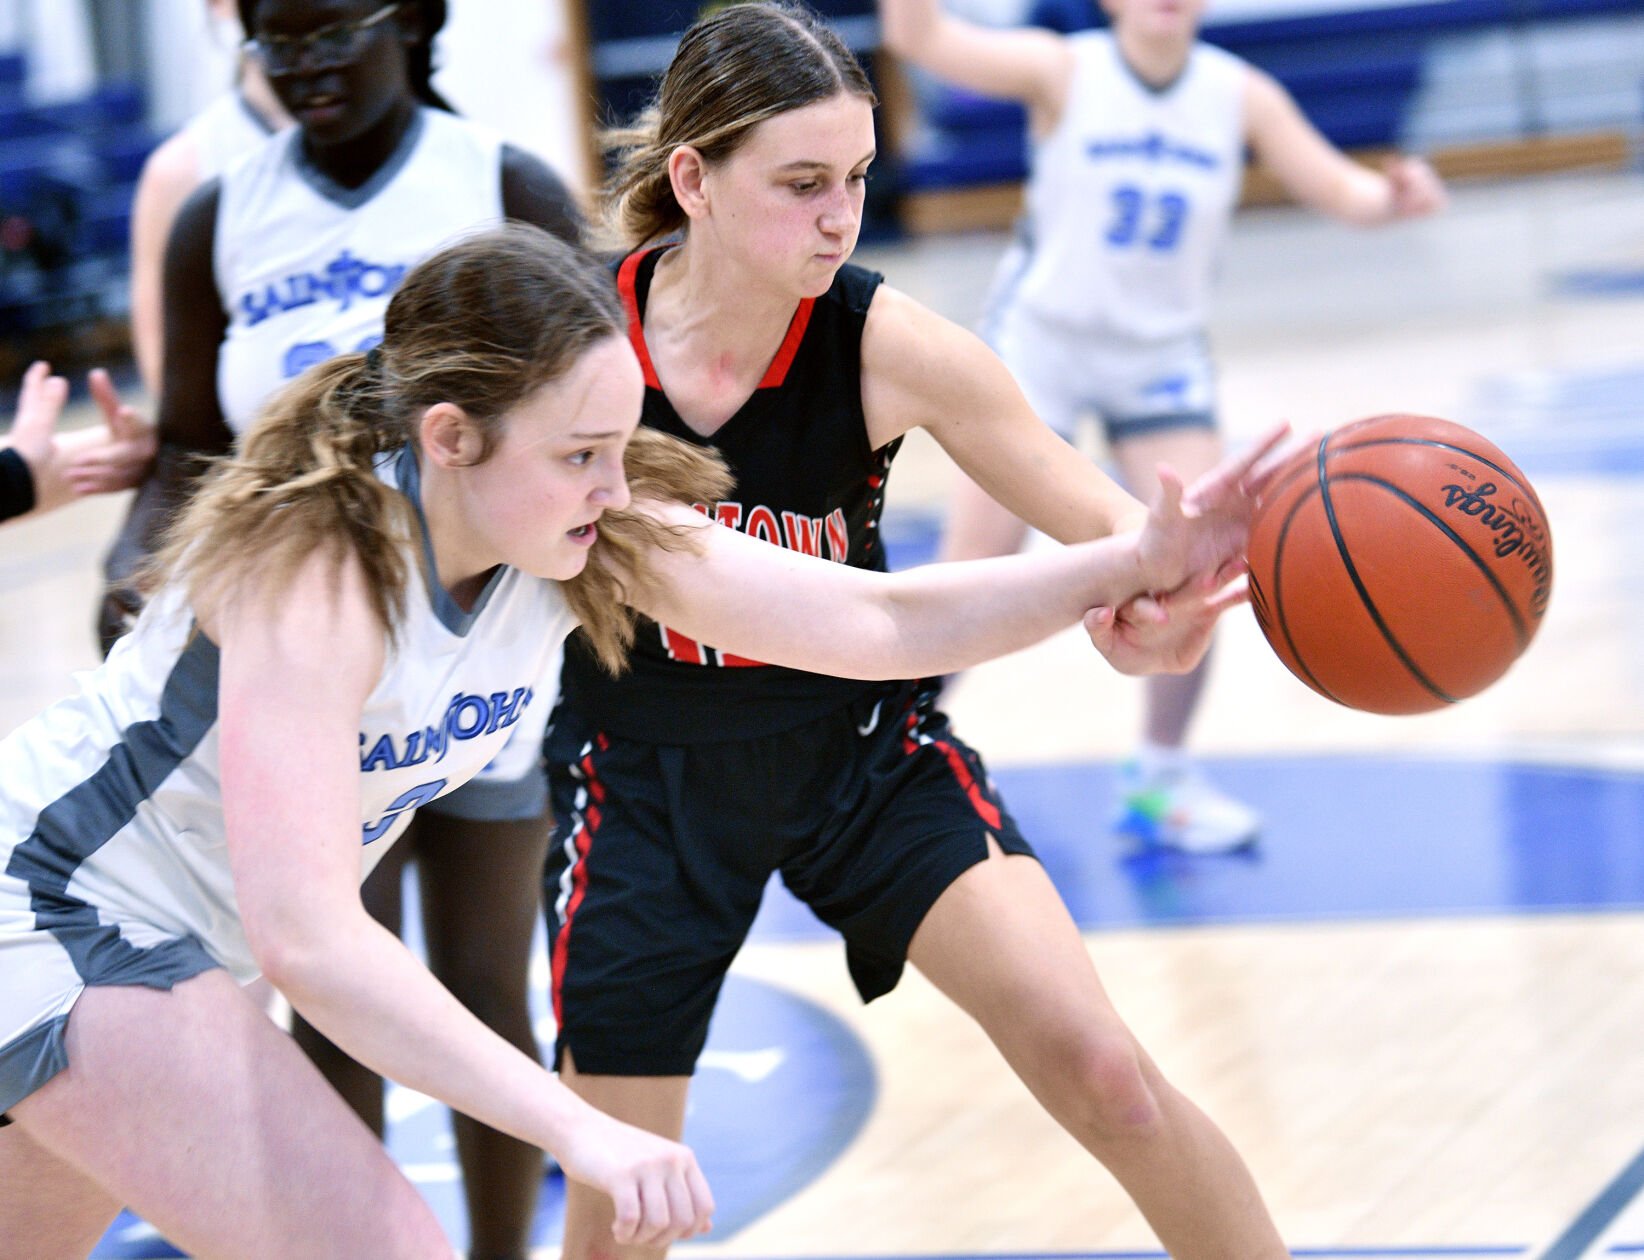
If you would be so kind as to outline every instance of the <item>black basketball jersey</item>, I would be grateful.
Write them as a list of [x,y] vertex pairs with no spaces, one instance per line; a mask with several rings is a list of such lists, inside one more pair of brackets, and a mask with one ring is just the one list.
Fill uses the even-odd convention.
[[[646,376],[643,423],[689,442],[717,450],[732,470],[736,485],[722,502],[696,505],[725,525],[768,542],[864,569],[885,569],[879,528],[888,471],[900,438],[875,451],[869,445],[861,395],[861,340],[869,303],[883,276],[855,266],[842,266],[826,294],[801,302],[776,355],[750,399],[707,439],[684,424],[661,387],[643,339],[643,311],[661,249],[636,252],[617,265],[618,282],[628,316],[630,337]],[[614,680],[602,670],[578,633],[567,642],[562,701],[599,730],[658,743],[685,743],[752,737],[792,728],[852,701],[870,684],[747,661],[642,619],[628,674]]]

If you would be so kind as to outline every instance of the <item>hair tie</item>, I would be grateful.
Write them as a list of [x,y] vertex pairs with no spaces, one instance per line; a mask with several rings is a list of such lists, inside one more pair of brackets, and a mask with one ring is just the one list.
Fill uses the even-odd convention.
[[375,376],[381,374],[382,356],[379,342],[371,347],[365,354],[364,365],[367,371]]

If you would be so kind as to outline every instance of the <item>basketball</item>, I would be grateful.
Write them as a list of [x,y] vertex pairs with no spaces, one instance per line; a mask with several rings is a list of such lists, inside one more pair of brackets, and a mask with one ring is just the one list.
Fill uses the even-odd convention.
[[1553,546],[1545,512],[1531,483],[1500,449],[1466,427],[1431,417],[1397,414],[1364,419],[1333,431],[1280,468],[1258,503],[1248,550],[1252,603],[1258,623],[1279,659],[1314,691],[1343,705],[1379,714],[1411,714],[1436,710],[1475,695],[1501,677],[1532,641],[1547,608],[1553,577]]

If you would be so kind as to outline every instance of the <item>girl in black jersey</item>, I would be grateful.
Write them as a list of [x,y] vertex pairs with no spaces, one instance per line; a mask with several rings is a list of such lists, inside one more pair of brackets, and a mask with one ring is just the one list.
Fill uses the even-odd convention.
[[[1173,1255],[1261,1260],[1286,1254],[1249,1173],[1218,1128],[1162,1078],[1108,1002],[1075,926],[970,749],[952,735],[926,684],[854,682],[757,664],[658,624],[643,624],[631,673],[614,680],[572,642],[547,749],[557,835],[546,876],[558,1065],[568,1083],[596,1105],[667,1136],[681,1133],[689,1082],[723,978],[773,871],[845,938],[852,977],[865,1000],[890,991],[908,959],[978,1021],[1046,1108],[1123,1183]],[[884,567],[876,530],[890,461],[904,432],[922,426],[991,494],[1052,536],[1071,542],[1135,528],[1145,510],[1038,421],[997,359],[979,341],[847,262],[856,241],[866,171],[874,156],[873,93],[850,53],[810,12],[776,2],[728,6],[685,33],[652,112],[617,141],[624,152],[608,198],[612,220],[633,249],[617,274],[647,384],[644,423],[722,452],[738,483],[707,510],[721,522],[767,542],[870,570]],[[1204,652],[1215,616],[1240,596],[1214,579],[1167,597],[1169,619],[1154,600],[1086,620],[1094,641],[1117,667],[1131,672],[1190,669]],[[610,1207],[597,1193],[570,1187],[564,1255],[608,1256]]]

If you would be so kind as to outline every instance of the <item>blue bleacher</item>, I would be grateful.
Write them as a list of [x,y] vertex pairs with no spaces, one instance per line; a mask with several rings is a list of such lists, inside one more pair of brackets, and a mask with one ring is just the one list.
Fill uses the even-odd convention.
[[[1413,99],[1422,86],[1427,50],[1436,39],[1454,34],[1561,24],[1578,19],[1640,13],[1642,0],[1419,0],[1376,7],[1207,24],[1202,36],[1267,71],[1287,87],[1307,115],[1331,141],[1344,148],[1397,146]],[[1020,178],[1026,169],[1026,139],[1022,112],[1015,104],[991,100],[932,81],[927,83],[921,101],[925,126],[914,152],[906,156],[903,174],[908,189],[939,189]],[[1093,0],[1036,0],[1029,19],[1035,24],[1066,33],[1098,27],[1105,21]]]
[[139,173],[156,140],[145,124],[146,103],[140,86],[122,83],[101,85],[80,99],[32,105],[24,95],[27,65],[21,54],[0,54],[0,220],[10,228],[0,238],[0,331],[10,337],[75,325],[90,320],[124,317],[131,203]]

